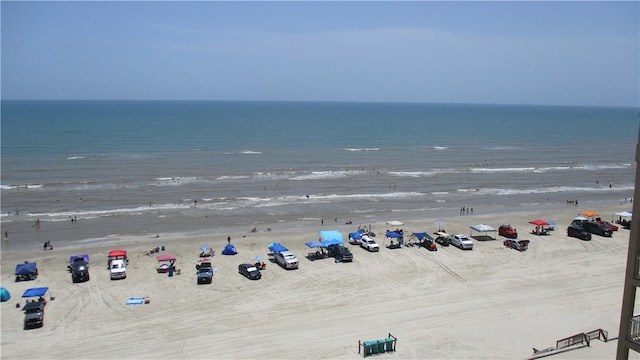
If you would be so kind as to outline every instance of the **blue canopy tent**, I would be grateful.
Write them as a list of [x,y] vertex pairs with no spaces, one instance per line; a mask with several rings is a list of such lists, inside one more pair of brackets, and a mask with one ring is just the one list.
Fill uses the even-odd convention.
[[386,237],[388,238],[403,239],[403,235],[400,233],[393,231],[391,231],[387,230],[385,234]]
[[225,255],[237,255],[237,250],[233,244],[227,244],[222,251],[222,254]]
[[30,288],[25,291],[22,296],[23,298],[34,297],[40,297],[45,295],[48,290],[48,287],[40,287],[36,288]]
[[307,247],[312,248],[324,248],[328,245],[326,243],[319,241],[310,241],[305,243]]
[[276,242],[273,242],[269,244],[268,247],[271,252],[279,252],[288,251],[288,248],[287,248],[281,244]]
[[85,263],[88,264],[89,264],[89,255],[87,254],[84,254],[80,255],[74,255],[70,257],[70,264],[74,264],[73,263],[76,258],[80,258],[84,259]]
[[344,242],[342,234],[338,231],[336,230],[332,230],[330,231],[319,231],[319,236],[322,242],[328,245],[331,244],[343,244]]
[[349,239],[360,240],[362,237],[362,232],[358,231],[356,232],[350,232],[349,235]]
[[15,273],[16,277],[16,281],[34,280],[37,278],[38,272],[36,263],[30,263],[26,260],[24,263],[16,265]]
[[420,241],[422,241],[425,237],[427,240],[434,241],[433,237],[432,237],[426,232],[422,232],[420,233],[413,233],[413,237],[414,236]]

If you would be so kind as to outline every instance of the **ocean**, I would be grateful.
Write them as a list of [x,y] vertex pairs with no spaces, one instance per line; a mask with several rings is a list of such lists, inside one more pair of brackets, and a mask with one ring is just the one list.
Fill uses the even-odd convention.
[[596,208],[598,202],[625,202],[633,196],[636,165],[634,159],[639,127],[638,108],[394,103],[179,101],[1,101],[1,227],[4,247],[40,246],[45,241],[61,242],[96,241],[127,235],[152,235],[173,232],[193,232],[223,236],[256,230],[320,226],[320,222],[366,224],[395,220],[429,218],[459,213],[461,207],[473,208],[476,214],[498,211],[565,206],[570,199]]

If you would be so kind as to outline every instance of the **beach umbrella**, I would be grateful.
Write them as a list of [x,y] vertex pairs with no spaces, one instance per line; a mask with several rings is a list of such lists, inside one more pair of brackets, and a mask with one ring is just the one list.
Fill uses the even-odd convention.
[[529,221],[529,223],[538,226],[544,226],[549,225],[549,223],[545,221],[540,219],[536,219],[536,220]]
[[200,247],[200,251],[204,251],[203,252],[210,250],[210,248],[205,246],[201,246],[203,247]]
[[263,260],[263,257],[261,256],[257,256],[255,257],[254,257],[253,261],[258,262]]
[[0,289],[0,301],[3,302],[10,300],[11,296],[9,292],[6,288],[2,287]]
[[599,214],[595,212],[591,211],[583,211],[579,214],[588,217],[595,217],[599,216]]

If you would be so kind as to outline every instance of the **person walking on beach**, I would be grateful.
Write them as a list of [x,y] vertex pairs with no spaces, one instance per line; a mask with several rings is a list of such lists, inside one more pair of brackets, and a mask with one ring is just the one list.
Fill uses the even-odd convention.
[[227,237],[228,244],[230,244],[231,240],[230,236]]

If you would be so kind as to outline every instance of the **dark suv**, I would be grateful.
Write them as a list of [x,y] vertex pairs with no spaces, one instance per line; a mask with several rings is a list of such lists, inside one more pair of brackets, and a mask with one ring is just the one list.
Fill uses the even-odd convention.
[[338,244],[332,244],[327,247],[328,251],[328,255],[335,258],[337,262],[349,262],[353,261],[353,256],[349,249],[342,245]]
[[45,305],[44,301],[33,301],[26,304],[22,309],[25,314],[24,323],[24,329],[42,327],[44,323],[44,309]]
[[612,231],[606,226],[605,225],[594,222],[589,221],[585,221],[582,225],[585,230],[593,234],[594,234],[606,237],[611,237],[612,235]]
[[82,282],[89,281],[90,277],[89,274],[88,266],[83,258],[75,258],[71,267],[72,283]]
[[567,236],[578,238],[582,240],[591,240],[591,234],[588,232],[581,226],[577,224],[572,224],[568,227],[567,232]]
[[202,262],[201,264],[197,265],[196,264],[197,276],[197,284],[210,284],[212,283],[213,273],[213,268],[211,263],[209,262]]

